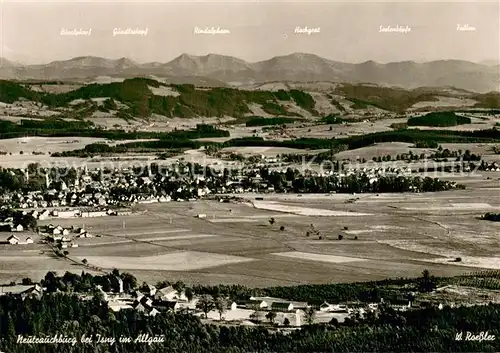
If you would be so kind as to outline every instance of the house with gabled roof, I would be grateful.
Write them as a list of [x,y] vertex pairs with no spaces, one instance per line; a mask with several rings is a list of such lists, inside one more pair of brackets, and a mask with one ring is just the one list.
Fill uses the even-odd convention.
[[181,307],[180,303],[176,301],[164,301],[158,300],[153,302],[153,305],[161,310],[168,311],[176,311],[180,309]]
[[328,303],[326,301],[324,302],[320,305],[320,311],[329,312],[327,311],[332,311],[333,309],[333,305]]
[[40,299],[43,295],[43,289],[39,284],[35,284],[34,286],[20,293],[24,300],[27,297],[36,298]]
[[159,311],[155,308],[152,308],[147,315],[150,316],[154,317],[161,312]]
[[294,307],[292,303],[288,302],[273,302],[271,305],[270,309],[273,311],[292,311]]
[[143,296],[144,298],[144,294],[137,290],[132,293],[132,298],[133,296],[136,300],[140,301]]
[[24,231],[24,227],[20,224],[17,225],[13,227],[11,227],[11,231],[14,232],[20,232]]
[[187,300],[187,299],[184,292],[180,293],[171,286],[170,286],[165,287],[160,289],[157,289],[154,295],[154,299],[159,300],[167,301],[182,300]]
[[19,244],[19,238],[14,235],[12,235],[7,238],[7,242],[13,245],[15,244]]

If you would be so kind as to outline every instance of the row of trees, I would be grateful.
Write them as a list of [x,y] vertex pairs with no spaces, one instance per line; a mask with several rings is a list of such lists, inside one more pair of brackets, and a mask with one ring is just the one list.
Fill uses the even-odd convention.
[[456,151],[451,151],[448,149],[444,149],[439,145],[437,151],[429,155],[422,153],[419,155],[410,150],[407,154],[399,154],[394,157],[392,155],[373,157],[372,160],[377,162],[388,161],[397,161],[401,160],[414,161],[426,159],[432,159],[436,160],[443,159],[454,158],[458,161],[477,161],[481,160],[481,155],[472,154],[469,149],[464,152],[460,149]]
[[[309,176],[290,171],[283,173],[275,171],[271,171],[266,175],[262,176],[278,192],[287,190],[299,193],[327,193],[331,192],[344,193],[374,193],[397,192],[431,192],[451,190],[455,187],[454,183],[434,178],[428,177],[422,178],[418,176],[384,175],[372,179],[365,174],[355,174],[344,176],[335,175],[325,176]],[[243,181],[243,187],[251,187],[251,181]],[[293,179],[289,178],[293,174]]]

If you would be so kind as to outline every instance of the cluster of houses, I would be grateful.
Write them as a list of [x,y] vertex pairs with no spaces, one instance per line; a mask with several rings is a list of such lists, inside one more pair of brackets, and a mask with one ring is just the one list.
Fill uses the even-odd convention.
[[[286,323],[285,319],[289,319],[289,325],[298,327],[305,323],[304,312],[313,309],[315,322],[329,322],[333,317],[340,318],[340,322],[347,317],[357,315],[364,316],[368,311],[375,312],[383,306],[387,306],[399,311],[406,311],[431,306],[443,309],[443,303],[432,301],[416,301],[409,298],[393,298],[386,302],[382,299],[377,303],[346,302],[333,304],[325,302],[318,306],[311,306],[307,302],[289,301],[280,298],[252,296],[246,300],[236,301],[226,301],[227,305],[223,316],[227,322],[238,322],[243,325],[246,323],[254,325],[256,321],[267,321],[265,314],[273,312],[280,319],[276,322]],[[205,317],[197,305],[200,298],[196,294],[189,298],[184,290],[177,290],[171,286],[160,288],[150,285],[130,293],[125,293],[123,287],[123,280],[118,276],[114,276],[118,282],[114,292],[104,292],[101,286],[97,286],[103,300],[107,302],[109,308],[116,312],[122,310],[133,310],[143,313],[148,316],[154,316],[167,312],[174,312],[181,311],[198,316]],[[32,285],[0,286],[0,295],[11,294],[21,295],[23,298],[30,297],[40,298],[44,293],[44,288],[37,284]],[[208,320],[217,321],[221,319],[217,310],[212,309],[207,316]],[[94,294],[78,294],[82,300],[91,300]]]
[[146,291],[141,291],[137,290],[130,294],[124,294],[122,284],[119,293],[106,293],[99,288],[102,293],[104,300],[107,301],[108,305],[113,311],[127,310],[135,310],[143,313],[148,316],[154,316],[162,312],[171,311],[177,311],[182,309],[191,310],[195,310],[196,306],[196,300],[189,300],[186,296],[184,291],[177,291],[171,286],[167,286],[158,290],[155,286],[149,285]]
[[[60,225],[49,224],[40,231],[40,235],[44,237],[47,240],[54,243],[60,243],[62,248],[75,247],[79,245],[74,242],[73,238],[91,238],[95,236],[90,233],[83,227],[74,226],[65,228]],[[96,237],[100,237],[100,235],[96,235]]]
[[8,237],[5,243],[13,245],[24,244],[30,244],[34,243],[33,239],[29,236],[25,237],[22,237],[23,240],[21,240],[21,238],[15,235],[12,235]]

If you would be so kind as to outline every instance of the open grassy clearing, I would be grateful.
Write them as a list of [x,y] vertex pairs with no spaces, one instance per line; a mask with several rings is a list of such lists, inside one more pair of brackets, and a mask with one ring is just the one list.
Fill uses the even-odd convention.
[[276,203],[272,201],[254,201],[253,204],[255,208],[281,212],[287,213],[291,213],[300,215],[305,216],[369,216],[372,214],[364,213],[349,212],[341,211],[337,211],[325,210],[317,208],[312,208],[293,206],[284,205]]
[[430,107],[428,108],[444,107],[469,107],[474,106],[477,102],[476,100],[465,98],[457,98],[453,97],[437,96],[437,101],[423,101],[415,103],[409,110]]
[[252,259],[227,255],[222,255],[198,252],[181,252],[167,254],[154,256],[129,257],[107,256],[90,256],[86,258],[90,264],[104,268],[110,269],[117,268],[131,270],[137,269],[148,270],[164,270],[185,271],[201,269],[228,264],[253,261]]
[[[500,205],[500,195],[493,188],[499,181],[482,179],[483,183],[470,183],[470,188],[439,193],[360,195],[316,195],[266,194],[260,196],[281,206],[310,210],[307,216],[254,208],[249,201],[255,202],[256,194],[240,195],[248,198],[248,203],[222,203],[215,201],[183,202],[136,205],[136,215],[68,220],[45,220],[41,224],[83,225],[93,234],[109,234],[99,238],[75,240],[81,247],[68,249],[71,258],[80,259],[86,258],[92,265],[94,256],[98,267],[114,266],[134,273],[141,280],[181,279],[187,283],[237,283],[257,286],[302,283],[318,283],[369,280],[400,276],[417,276],[426,268],[436,275],[454,275],[478,270],[483,266],[490,268],[499,252],[498,225],[476,219],[484,211],[470,207],[479,204]],[[36,276],[42,269],[57,268],[82,270],[82,266],[74,265],[61,259],[38,257],[36,261],[20,262],[24,256],[40,256],[37,247],[26,253],[15,253],[15,258],[22,264],[12,268],[22,274],[32,271]],[[372,214],[368,217],[351,217],[342,214],[334,217],[319,217],[314,210],[336,211]],[[318,255],[365,259],[359,262],[339,263],[320,261]],[[6,246],[0,249],[0,258],[10,254],[21,246]],[[306,253],[311,255],[293,258],[272,254],[291,252]],[[12,278],[14,271],[6,268],[0,274],[0,278]],[[312,223],[321,236],[321,241],[317,235],[306,236]],[[223,262],[225,258],[233,259],[233,255],[245,262]],[[451,255],[462,258],[461,264],[449,261]],[[207,219],[195,218],[200,213],[207,214]],[[356,197],[360,199],[352,203],[345,202]],[[275,218],[275,225],[268,223],[271,217]],[[433,207],[444,207],[438,211],[428,209]],[[343,235],[343,240],[338,240],[338,235]]]
[[315,261],[333,263],[343,263],[361,261],[366,261],[362,258],[347,257],[332,255],[323,255],[310,253],[298,252],[287,252],[285,253],[273,253],[270,255],[283,256],[293,258],[295,258]]

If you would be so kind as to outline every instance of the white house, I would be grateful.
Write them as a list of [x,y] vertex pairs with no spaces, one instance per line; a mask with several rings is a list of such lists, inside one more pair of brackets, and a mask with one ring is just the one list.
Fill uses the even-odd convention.
[[325,301],[324,303],[320,305],[320,311],[326,312],[334,310],[333,309],[333,305],[330,304]]
[[11,231],[16,232],[21,232],[25,229],[24,228],[21,224],[19,224],[16,226],[11,228]]
[[149,284],[147,286],[147,294],[150,296],[154,296],[156,294],[157,290],[158,289],[154,286]]
[[154,308],[146,315],[154,317],[155,316],[160,313],[156,308]]
[[34,242],[32,238],[31,237],[27,237],[25,241],[26,244],[32,244]]
[[7,238],[7,240],[9,243],[15,245],[13,244],[18,244],[19,242],[19,238],[14,235],[11,235],[11,236]]
[[50,212],[47,210],[45,210],[41,212],[38,217],[39,220],[43,220],[47,219],[50,215]]

